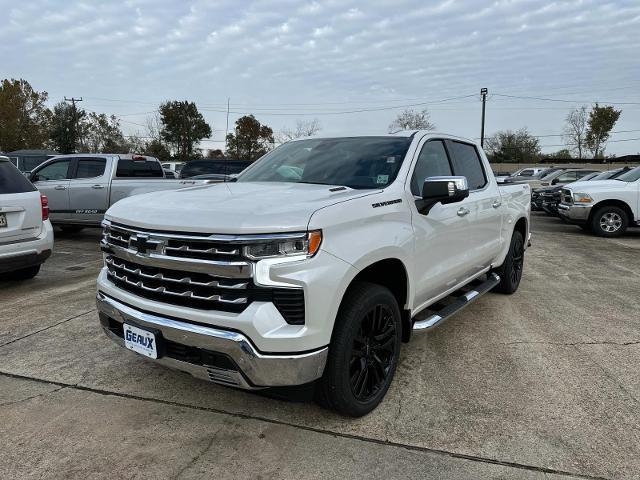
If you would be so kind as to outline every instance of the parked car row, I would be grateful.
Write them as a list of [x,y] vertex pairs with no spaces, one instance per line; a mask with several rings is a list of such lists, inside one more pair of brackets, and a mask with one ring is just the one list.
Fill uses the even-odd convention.
[[586,231],[602,237],[613,237],[621,235],[630,227],[640,226],[640,167],[633,168],[625,167],[597,173],[586,173],[577,181],[562,183],[537,189],[532,192],[532,209],[542,210],[551,215],[556,215],[565,222],[578,225]]

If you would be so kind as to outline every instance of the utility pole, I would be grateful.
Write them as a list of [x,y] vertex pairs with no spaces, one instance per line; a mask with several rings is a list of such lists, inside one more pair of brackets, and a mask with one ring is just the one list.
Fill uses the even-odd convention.
[[481,130],[481,147],[485,146],[484,145],[485,129],[485,113],[486,97],[488,93],[488,89],[486,88],[481,88],[482,104],[482,109]]
[[78,128],[78,117],[76,105],[76,102],[80,102],[83,101],[82,97],[78,98],[73,98],[75,97],[67,98],[65,95],[64,100],[66,102],[72,102],[73,118],[75,129],[73,139],[73,150],[75,151],[77,146]]
[[228,97],[227,107],[226,118],[226,122],[225,137],[224,142],[225,148],[225,152],[226,154],[227,146],[227,139],[229,123],[229,119],[230,101],[230,97]]

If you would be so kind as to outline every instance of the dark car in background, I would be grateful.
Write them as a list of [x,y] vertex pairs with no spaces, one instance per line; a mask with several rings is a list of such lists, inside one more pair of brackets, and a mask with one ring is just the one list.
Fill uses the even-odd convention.
[[230,176],[239,174],[241,172],[253,162],[248,161],[231,160],[191,160],[185,164],[180,173],[180,178],[184,179],[204,175],[219,175]]

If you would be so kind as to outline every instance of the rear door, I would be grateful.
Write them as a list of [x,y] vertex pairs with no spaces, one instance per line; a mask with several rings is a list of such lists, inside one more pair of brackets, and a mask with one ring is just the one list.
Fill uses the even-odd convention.
[[51,222],[59,222],[71,219],[71,214],[69,198],[69,182],[71,170],[72,157],[66,157],[57,159],[36,168],[33,172],[31,178],[36,188],[46,195],[49,199],[50,215]]
[[459,273],[462,277],[469,277],[490,266],[492,262],[500,252],[502,241],[501,237],[502,219],[501,211],[502,207],[501,195],[497,186],[485,170],[485,166],[475,145],[461,141],[447,140],[446,144],[451,156],[453,167],[454,175],[467,177],[470,191],[469,197],[459,203],[460,207],[458,214],[463,214],[467,221],[467,225],[465,233],[465,247],[461,253],[466,257]]
[[0,246],[4,243],[35,237],[40,233],[42,222],[42,213],[40,197],[40,193],[10,161],[0,160]]
[[72,165],[72,172],[69,184],[69,193],[71,218],[74,222],[95,224],[100,223],[108,207],[109,181],[107,171],[108,159],[101,157],[76,157]]

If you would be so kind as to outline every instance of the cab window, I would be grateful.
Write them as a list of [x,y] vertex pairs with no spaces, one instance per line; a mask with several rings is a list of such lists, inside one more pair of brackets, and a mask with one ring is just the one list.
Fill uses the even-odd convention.
[[422,196],[422,188],[424,181],[427,177],[442,176],[451,176],[452,172],[446,150],[442,141],[436,140],[430,140],[423,146],[416,163],[411,181],[411,190],[414,195],[418,196]]
[[80,158],[77,162],[76,172],[73,178],[79,179],[99,177],[103,175],[105,171],[106,167],[106,159],[102,158]]
[[482,189],[487,183],[487,181],[483,166],[475,146],[473,145],[456,141],[449,141],[447,145],[450,146],[450,151],[452,155],[452,159],[454,175],[459,176],[466,176],[470,190],[475,190]]
[[119,159],[117,168],[116,177],[119,178],[164,178],[164,173],[160,163],[154,160],[143,160]]
[[57,160],[47,165],[40,169],[34,174],[33,181],[40,181],[61,180],[69,178],[69,168],[71,159],[67,158],[65,159]]

